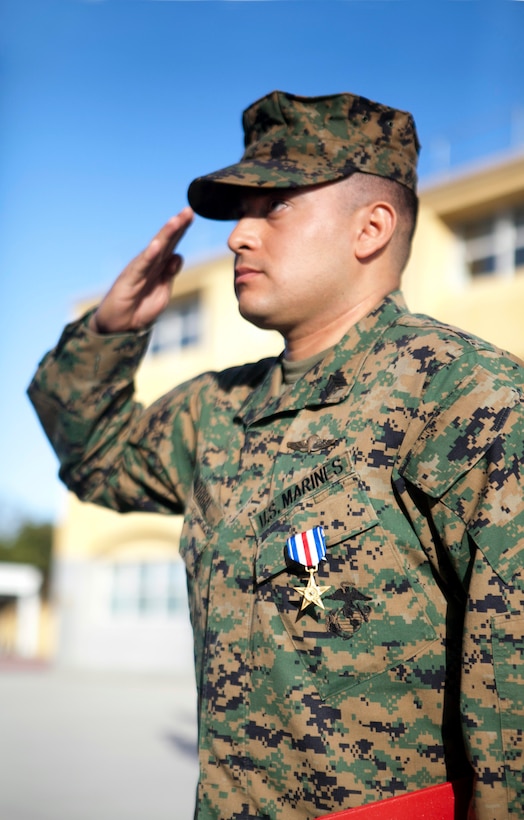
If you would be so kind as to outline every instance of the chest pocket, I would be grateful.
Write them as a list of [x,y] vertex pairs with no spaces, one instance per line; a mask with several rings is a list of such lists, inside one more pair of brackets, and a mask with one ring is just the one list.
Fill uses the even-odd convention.
[[[416,655],[436,639],[437,634],[426,613],[427,601],[421,590],[415,591],[403,567],[401,557],[382,527],[358,474],[353,471],[299,501],[284,513],[275,517],[265,529],[260,529],[260,521],[253,522],[258,542],[256,577],[261,605],[259,618],[269,617],[265,628],[274,636],[279,628],[267,613],[276,605],[282,625],[282,636],[287,635],[319,693],[324,698],[361,683]],[[313,605],[300,612],[302,597],[296,590],[306,586],[308,575],[286,557],[286,541],[289,536],[302,532],[317,525],[323,526],[326,535],[327,557],[320,564],[316,578],[319,586],[330,587],[322,596],[323,608]],[[276,662],[289,665],[289,654],[276,652]]]

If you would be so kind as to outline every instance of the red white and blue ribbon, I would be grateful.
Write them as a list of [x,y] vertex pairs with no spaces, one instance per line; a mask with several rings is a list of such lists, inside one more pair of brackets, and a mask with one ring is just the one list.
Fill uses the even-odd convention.
[[320,525],[313,528],[290,537],[287,541],[287,548],[288,556],[294,561],[308,568],[317,567],[319,563],[326,555],[326,545],[324,531]]

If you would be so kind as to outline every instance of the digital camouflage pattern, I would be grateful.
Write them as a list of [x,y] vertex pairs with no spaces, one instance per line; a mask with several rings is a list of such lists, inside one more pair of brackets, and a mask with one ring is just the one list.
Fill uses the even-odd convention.
[[305,97],[274,91],[252,104],[242,115],[245,138],[245,151],[239,163],[194,180],[187,191],[190,206],[201,216],[216,219],[239,219],[239,203],[243,187],[262,188],[298,188],[340,179],[357,171],[389,178],[416,192],[416,167],[420,147],[412,115],[349,93],[314,97]]
[[[186,512],[180,549],[187,568],[199,698],[199,780],[196,817],[200,820],[311,820],[323,814],[401,794],[464,775],[472,764],[475,776],[472,816],[480,820],[521,819],[524,802],[524,497],[524,371],[522,363],[476,339],[408,311],[396,292],[353,328],[339,344],[291,388],[281,390],[281,369],[276,359],[201,376],[177,388],[145,410],[133,402],[131,381],[147,342],[143,335],[95,336],[82,321],[68,326],[56,349],[43,360],[29,393],[60,459],[62,479],[80,498],[123,511]],[[318,583],[332,588],[322,597],[326,610],[313,606],[298,615],[306,573],[286,558],[286,538],[317,525],[324,527],[328,558],[319,566]]]

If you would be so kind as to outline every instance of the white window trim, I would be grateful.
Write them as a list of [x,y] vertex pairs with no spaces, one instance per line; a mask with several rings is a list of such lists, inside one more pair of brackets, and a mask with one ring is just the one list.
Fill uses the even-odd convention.
[[172,300],[153,328],[152,337],[149,349],[149,355],[153,356],[181,352],[194,348],[202,343],[204,326],[203,315],[203,302],[201,293],[193,292]]
[[[150,561],[136,560],[127,562],[119,561],[106,567],[110,574],[108,587],[107,610],[106,615],[113,623],[119,623],[132,621],[142,623],[164,622],[174,620],[186,612],[187,604],[184,567],[182,561],[176,560]],[[129,587],[127,597],[123,586],[118,588],[117,574],[127,570],[129,574],[128,583]],[[147,578],[148,571],[163,570],[165,575],[159,582],[153,577]],[[144,596],[151,602],[158,596],[158,606],[143,606]],[[175,606],[170,606],[171,601],[175,601]]]
[[[517,215],[520,207],[497,211],[477,221],[481,222],[485,219],[493,221],[493,228],[489,233],[470,239],[465,236],[465,225],[457,231],[460,238],[461,255],[464,274],[468,281],[479,281],[492,278],[503,279],[510,279],[514,277],[516,272],[515,257],[517,249],[524,245],[524,225],[516,227]],[[494,257],[494,270],[484,273],[472,273],[469,266],[475,261],[491,257]]]

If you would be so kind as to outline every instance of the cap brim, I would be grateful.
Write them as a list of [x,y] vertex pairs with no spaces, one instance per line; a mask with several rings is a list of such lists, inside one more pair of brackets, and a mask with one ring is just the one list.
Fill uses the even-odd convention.
[[255,189],[294,189],[336,180],[348,175],[349,168],[345,168],[345,173],[339,168],[327,169],[325,162],[319,167],[306,171],[293,162],[279,160],[265,162],[245,161],[196,179],[190,185],[188,191],[188,201],[193,210],[202,217],[218,220],[238,220],[242,214],[242,201],[246,193]]

